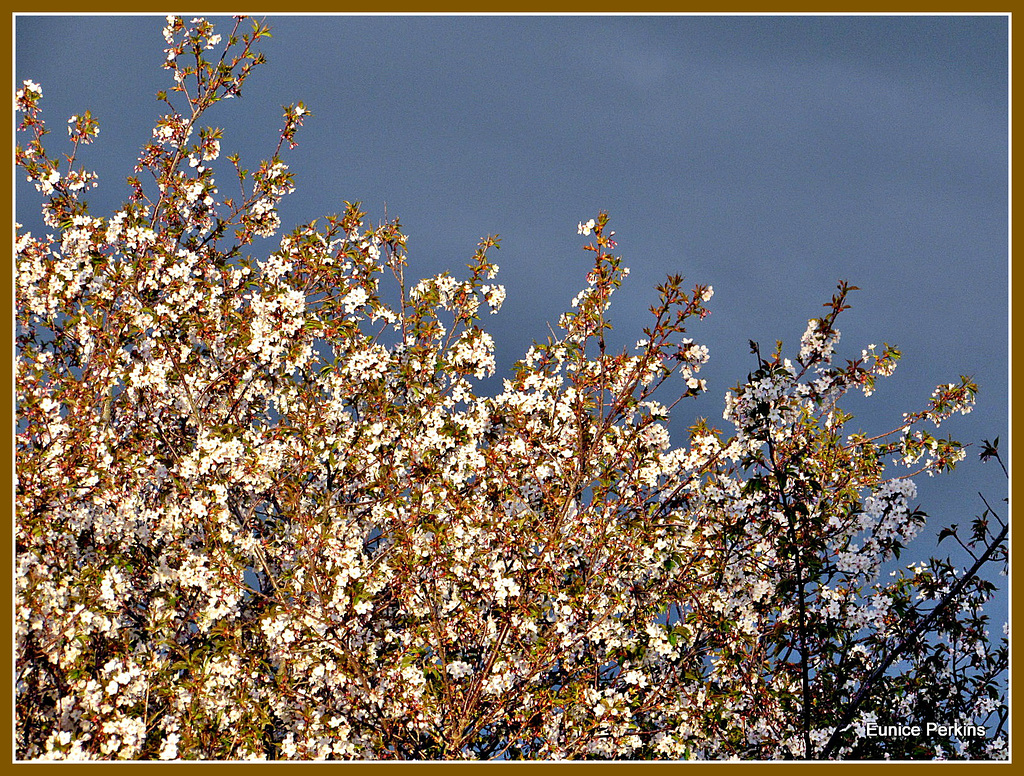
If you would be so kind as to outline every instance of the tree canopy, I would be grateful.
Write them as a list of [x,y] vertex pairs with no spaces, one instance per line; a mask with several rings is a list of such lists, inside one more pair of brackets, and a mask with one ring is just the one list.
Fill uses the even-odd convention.
[[[495,372],[494,343],[483,322],[503,304],[494,237],[483,238],[464,271],[413,281],[408,242],[397,219],[371,223],[358,203],[281,235],[278,247],[259,259],[249,253],[260,239],[281,234],[277,203],[295,187],[284,157],[310,113],[301,102],[285,108],[278,147],[252,170],[221,150],[222,132],[204,123],[219,101],[240,96],[268,29],[243,17],[224,35],[203,19],[168,18],[164,33],[171,86],[158,96],[167,109],[143,148],[124,204],[108,217],[90,214],[85,195],[96,182],[77,155],[99,132],[89,112],[70,118],[71,152],[54,156],[43,144],[42,87],[27,80],[16,95],[25,141],[15,161],[42,194],[46,236],[17,231],[17,462],[16,529],[17,755],[26,759],[887,759],[996,758],[1005,756],[1007,633],[990,635],[985,606],[996,590],[987,571],[1006,565],[1007,522],[990,504],[969,526],[943,532],[973,558],[969,568],[923,554],[915,478],[952,469],[965,454],[962,444],[935,431],[951,414],[970,412],[977,388],[967,376],[938,387],[892,429],[868,435],[856,427],[844,401],[893,373],[901,352],[888,344],[840,357],[838,322],[855,287],[843,282],[793,350],[750,343],[752,371],[724,397],[725,431],[699,420],[683,445],[673,445],[665,423],[682,403],[708,389],[699,372],[711,355],[692,335],[709,309],[714,289],[669,276],[635,347],[615,351],[606,344],[611,298],[628,275],[606,212],[576,226],[589,260],[580,292],[546,340],[535,343],[492,396],[479,383]],[[222,194],[214,174],[236,178],[238,194]],[[996,441],[981,453],[1002,463]]]

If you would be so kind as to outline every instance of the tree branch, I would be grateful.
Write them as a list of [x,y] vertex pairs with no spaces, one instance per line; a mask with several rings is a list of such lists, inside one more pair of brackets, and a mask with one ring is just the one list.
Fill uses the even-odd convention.
[[931,611],[882,661],[863,684],[827,743],[821,753],[821,759],[827,758],[838,748],[841,734],[851,722],[862,704],[870,694],[876,684],[895,660],[916,640],[920,637],[945,610],[977,574],[1008,535],[1009,525],[1004,525],[1000,532],[968,571]]

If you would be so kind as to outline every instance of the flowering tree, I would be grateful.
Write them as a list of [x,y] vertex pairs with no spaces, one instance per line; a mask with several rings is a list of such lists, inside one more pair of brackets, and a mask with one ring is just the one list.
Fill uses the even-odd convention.
[[[479,381],[494,372],[493,342],[481,322],[503,304],[491,238],[482,240],[462,279],[446,274],[409,282],[407,244],[398,221],[369,225],[359,207],[295,229],[262,261],[246,252],[256,239],[279,232],[278,201],[294,187],[281,153],[309,114],[301,103],[286,108],[278,148],[251,172],[228,156],[242,194],[224,198],[214,179],[223,133],[200,122],[218,100],[239,96],[267,28],[238,18],[225,41],[206,20],[167,17],[165,66],[174,78],[151,140],[142,150],[127,200],[110,218],[91,215],[83,195],[96,182],[77,157],[99,130],[89,112],[69,120],[70,154],[48,155],[39,86],[27,80],[16,96],[26,140],[15,160],[44,196],[43,218],[57,236],[17,232],[17,731],[19,758],[463,758],[1000,758],[1005,750],[1007,642],[990,638],[983,607],[995,589],[982,572],[1006,561],[1006,524],[988,507],[966,534],[948,531],[976,561],[967,571],[935,558],[900,568],[893,564],[926,522],[915,500],[914,476],[952,469],[965,451],[927,429],[972,406],[976,387],[967,377],[942,387],[886,434],[854,433],[842,399],[892,372],[900,353],[890,345],[838,362],[836,322],[853,287],[841,284],[822,317],[811,320],[793,359],[752,346],[753,373],[725,397],[729,433],[697,423],[683,446],[672,446],[665,423],[677,402],[705,391],[699,372],[709,350],[684,334],[706,314],[712,288],[668,277],[637,347],[618,353],[606,346],[610,297],[626,277],[605,213],[578,226],[592,261],[584,286],[550,339],[531,348],[494,397],[478,394]],[[917,722],[951,727],[896,735],[872,731]]]

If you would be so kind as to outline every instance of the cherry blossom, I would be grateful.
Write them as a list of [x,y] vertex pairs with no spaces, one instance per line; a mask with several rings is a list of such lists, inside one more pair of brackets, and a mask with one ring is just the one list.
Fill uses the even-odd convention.
[[[941,385],[914,410],[876,432],[861,432],[842,403],[893,374],[900,351],[871,345],[844,363],[836,323],[854,288],[841,282],[824,316],[810,320],[795,356],[752,348],[752,372],[725,395],[724,430],[698,420],[681,441],[670,420],[709,385],[699,374],[712,355],[691,329],[709,314],[713,287],[668,277],[635,348],[615,352],[607,343],[613,293],[628,277],[604,212],[577,224],[588,258],[577,294],[547,339],[535,343],[490,396],[480,386],[496,372],[495,341],[482,324],[505,301],[491,236],[480,241],[465,273],[408,281],[412,247],[396,221],[371,222],[358,205],[286,232],[277,205],[297,186],[282,155],[311,113],[302,103],[285,108],[278,148],[251,170],[221,152],[222,132],[203,124],[219,100],[239,95],[268,29],[241,16],[223,37],[206,19],[168,16],[163,32],[170,85],[121,207],[109,216],[92,215],[83,196],[97,181],[73,150],[97,138],[99,127],[88,112],[69,120],[70,154],[52,155],[43,143],[42,87],[27,80],[15,95],[25,142],[15,161],[43,198],[44,235],[17,228],[16,748],[20,759],[914,759],[1007,757],[1007,631],[996,641],[984,627],[984,606],[995,591],[984,572],[1006,564],[1006,522],[989,506],[968,533],[949,532],[977,561],[969,570],[917,553],[928,518],[916,504],[915,477],[952,470],[965,454],[961,443],[933,433],[952,414],[970,412],[978,389],[968,377]],[[922,709],[986,727],[983,738],[871,739],[868,727],[910,720]],[[254,258],[258,237],[277,240],[269,255]],[[982,453],[1002,463],[996,444]]]

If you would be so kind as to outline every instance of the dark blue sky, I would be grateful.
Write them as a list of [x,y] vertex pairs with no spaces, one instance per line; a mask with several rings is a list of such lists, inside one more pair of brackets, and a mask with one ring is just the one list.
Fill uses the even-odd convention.
[[[673,440],[699,414],[721,427],[722,395],[755,366],[746,343],[756,338],[767,351],[781,337],[794,355],[808,318],[819,315],[840,277],[861,287],[841,320],[840,355],[855,356],[869,343],[893,342],[905,352],[901,365],[870,400],[852,402],[860,428],[875,433],[900,423],[901,412],[922,408],[935,385],[972,374],[982,388],[976,412],[942,427],[966,442],[1008,435],[1008,25],[1006,17],[553,17],[269,17],[274,36],[263,48],[270,62],[253,75],[241,99],[219,104],[206,120],[225,129],[224,152],[240,151],[249,168],[274,150],[281,105],[302,100],[314,114],[287,157],[298,186],[281,208],[285,229],[361,201],[372,219],[398,215],[409,237],[411,276],[463,271],[479,237],[498,232],[504,245],[495,256],[509,295],[502,313],[486,321],[498,344],[499,374],[546,332],[582,285],[588,261],[575,225],[606,208],[631,276],[611,307],[621,344],[636,342],[656,285],[669,272],[714,285],[713,314],[690,333],[711,348],[708,396],[677,411]],[[53,150],[61,150],[68,116],[90,108],[101,124],[99,139],[80,157],[102,175],[91,212],[106,215],[125,198],[124,180],[161,110],[153,95],[170,84],[162,63],[162,17],[17,17],[15,77],[41,83]],[[958,473],[923,484],[919,500],[939,522],[966,521],[979,511],[978,489],[1001,499],[1006,485],[996,467],[976,464],[976,448]],[[19,220],[35,230],[36,194],[21,180],[17,187]],[[231,22],[213,19],[225,34]]]

